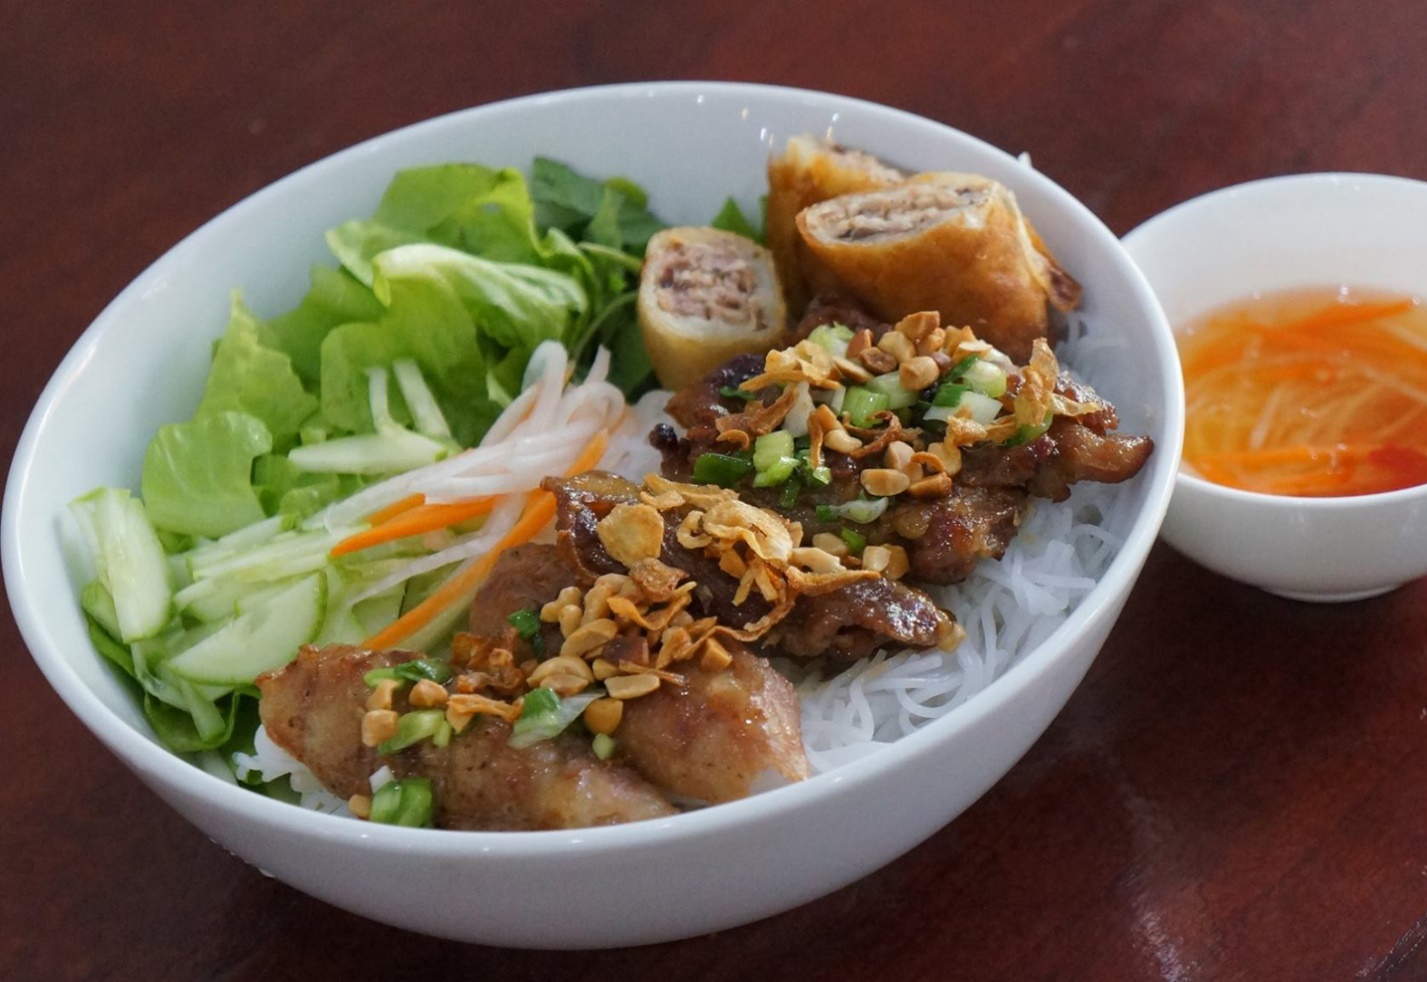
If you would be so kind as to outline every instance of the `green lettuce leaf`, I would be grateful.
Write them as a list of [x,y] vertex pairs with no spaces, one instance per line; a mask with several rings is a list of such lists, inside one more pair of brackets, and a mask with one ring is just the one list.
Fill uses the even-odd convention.
[[229,412],[243,413],[262,421],[274,443],[281,445],[292,441],[303,423],[318,407],[318,399],[306,391],[286,354],[261,344],[261,323],[234,293],[228,327],[216,346],[203,397],[196,413],[197,419]]
[[162,426],[145,453],[141,481],[141,493],[148,516],[155,526],[179,533],[216,538],[266,517],[251,482],[253,459],[272,450],[273,440],[263,421],[247,413],[224,411],[202,415],[186,423]]
[[345,323],[373,320],[381,315],[383,307],[368,287],[345,269],[314,265],[310,271],[310,289],[297,307],[261,325],[259,337],[263,344],[287,354],[295,371],[308,387],[315,389],[320,377],[320,348],[322,340],[331,329]]

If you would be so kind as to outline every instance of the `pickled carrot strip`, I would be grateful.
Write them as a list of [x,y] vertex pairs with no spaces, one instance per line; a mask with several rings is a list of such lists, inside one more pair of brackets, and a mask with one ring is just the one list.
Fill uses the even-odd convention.
[[[556,503],[553,493],[538,489],[529,494],[520,519],[491,549],[470,565],[455,573],[425,600],[364,642],[364,647],[375,650],[395,647],[457,604],[466,602],[469,595],[484,579],[505,551],[530,540],[540,533],[554,516]],[[602,429],[567,471],[567,477],[588,471],[599,463],[608,444],[609,432]]]
[[335,557],[395,540],[447,528],[489,513],[499,499],[498,495],[449,503],[422,504],[403,510],[384,523],[354,534],[343,540],[332,549],[330,554]]

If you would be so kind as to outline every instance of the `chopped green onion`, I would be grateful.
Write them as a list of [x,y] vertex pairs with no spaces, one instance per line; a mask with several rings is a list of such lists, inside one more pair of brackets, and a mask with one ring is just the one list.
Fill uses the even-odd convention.
[[927,409],[923,416],[923,421],[943,422],[953,417],[967,417],[983,425],[990,425],[1003,412],[1003,407],[999,400],[967,388],[962,394],[958,406],[942,406],[934,405]]
[[799,495],[802,489],[802,482],[795,476],[785,483],[779,498],[779,507],[785,510],[793,508],[796,504]]
[[932,400],[932,405],[938,407],[955,407],[959,404],[962,394],[967,391],[969,387],[963,384],[951,382],[942,384],[937,390]]
[[732,386],[722,386],[719,391],[721,397],[746,401],[750,401],[757,398],[757,393]]
[[840,536],[845,543],[852,554],[860,556],[867,545],[867,540],[865,535],[852,529],[843,527],[839,532]]
[[918,391],[906,389],[902,384],[898,373],[893,372],[877,376],[865,383],[865,387],[873,392],[884,394],[888,400],[886,408],[894,410],[910,407],[918,401]]
[[980,358],[979,354],[973,353],[962,358],[953,365],[943,377],[943,382],[953,382],[961,380],[969,370]]
[[417,777],[390,781],[377,790],[373,797],[369,818],[372,822],[408,827],[424,827],[432,824],[432,790],[430,779]]
[[1007,385],[1007,373],[997,365],[979,359],[968,367],[963,376],[964,382],[975,391],[994,398],[998,398],[1005,393]]
[[558,695],[552,690],[545,688],[537,688],[526,694],[523,701],[521,719],[533,718],[555,712],[560,702]]
[[817,505],[816,514],[819,522],[830,523],[845,519],[860,524],[868,524],[880,517],[888,506],[889,498],[882,497],[871,499],[857,499],[837,505]]
[[596,757],[601,760],[607,760],[612,756],[615,749],[615,740],[607,734],[601,733],[595,735],[592,741],[592,749]]
[[412,683],[426,679],[444,684],[450,680],[453,674],[447,662],[431,659],[416,659],[402,664],[373,669],[364,674],[364,684],[373,688],[383,679],[394,679],[398,681]]
[[753,455],[753,462],[755,470],[761,473],[779,465],[783,459],[794,455],[794,437],[785,430],[777,430],[757,437],[754,444]]
[[775,463],[766,469],[756,474],[753,484],[757,487],[771,487],[783,484],[791,479],[797,471],[799,460],[791,455],[777,458]]
[[524,749],[538,742],[556,737],[582,714],[585,708],[602,694],[598,692],[585,692],[562,699],[549,689],[538,688],[525,695],[521,718],[513,725],[511,735],[507,742],[511,748]]
[[433,746],[440,748],[447,746],[454,733],[454,729],[449,722],[443,719],[431,737]]
[[713,484],[724,487],[734,487],[754,469],[753,460],[715,452],[706,452],[694,460],[693,474],[694,482],[702,484]]
[[876,425],[875,414],[887,409],[890,401],[887,395],[861,386],[853,386],[846,389],[842,410],[854,427],[867,428]]
[[808,340],[822,347],[835,357],[845,357],[848,346],[854,335],[853,331],[845,325],[835,323],[820,325],[809,333]]
[[435,735],[440,726],[445,722],[443,710],[438,709],[409,711],[399,717],[396,734],[378,744],[378,752],[383,755],[388,755],[398,752]]
[[972,390],[963,394],[960,407],[968,409],[973,420],[983,425],[990,425],[1003,412],[1003,407],[999,400]]
[[516,630],[522,639],[528,640],[539,634],[541,625],[538,614],[532,609],[520,609],[508,615],[507,620]]
[[531,645],[537,655],[543,653],[544,647],[544,640],[541,630],[541,622],[537,613],[532,609],[521,609],[508,615],[507,620],[515,629],[520,637]]
[[1006,440],[1004,445],[1010,447],[1020,446],[1044,435],[1053,420],[1053,412],[1047,412],[1042,422],[1035,425],[1022,425]]

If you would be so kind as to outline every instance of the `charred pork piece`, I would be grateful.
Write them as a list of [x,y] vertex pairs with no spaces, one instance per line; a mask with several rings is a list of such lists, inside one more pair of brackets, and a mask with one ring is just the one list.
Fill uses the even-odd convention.
[[909,577],[918,581],[943,585],[958,583],[965,579],[982,559],[1001,559],[1015,536],[1028,499],[1020,489],[989,489],[957,487],[947,496],[902,504],[890,509],[869,532],[869,541],[903,544],[910,564]]
[[[766,661],[735,641],[727,640],[720,646],[732,657],[728,665],[716,670],[693,660],[669,666],[683,681],[663,684],[652,693],[624,701],[621,719],[614,734],[620,759],[663,792],[680,800],[710,803],[738,799],[773,782],[803,780],[809,771],[802,744],[798,701],[791,684]],[[471,623],[500,629],[515,610],[538,609],[581,580],[579,569],[568,559],[568,552],[553,545],[533,545],[518,551],[515,559],[503,559],[473,600]],[[642,630],[630,636],[619,636],[599,654],[605,661],[618,664],[636,645],[648,650]],[[626,488],[592,478],[584,483],[587,494],[594,485],[617,494]],[[557,625],[552,639],[545,642],[547,656],[559,652],[562,639]]]
[[[880,575],[816,594],[797,596],[788,618],[797,618],[802,609],[817,609],[820,627],[816,645],[792,636],[790,631],[776,632],[780,641],[765,640],[760,647],[766,653],[781,653],[810,658],[826,653],[854,660],[885,646],[926,648],[948,643],[955,637],[954,622],[924,592]],[[611,557],[597,535],[596,525],[618,505],[639,501],[639,486],[620,478],[597,471],[566,479],[547,478],[542,486],[556,494],[558,542],[570,561],[589,582],[603,573],[624,571],[624,566]],[[687,509],[668,511],[660,561],[681,571],[697,583],[693,595],[701,612],[737,629],[760,620],[775,609],[774,603],[756,591],[740,590],[740,579],[724,570],[719,559],[680,544],[676,530]]]
[[258,678],[260,718],[272,741],[306,766],[331,793],[343,798],[370,793],[370,776],[383,765],[375,748],[361,742],[361,726],[370,690],[362,679],[372,669],[403,663],[417,656],[403,651],[374,652],[350,646],[332,645],[321,648],[303,647],[293,663]]
[[671,796],[708,803],[737,800],[773,784],[806,779],[809,765],[802,745],[799,702],[791,683],[766,661],[739,643],[727,644],[733,659],[728,667],[713,672],[693,664],[683,671],[683,686],[663,686],[651,695],[627,701],[616,736],[623,756],[641,774]]
[[[442,748],[427,740],[385,757],[363,743],[363,724],[372,690],[363,681],[367,671],[411,661],[412,653],[395,651],[370,652],[346,646],[302,649],[294,663],[259,678],[261,719],[272,740],[307,767],[330,792],[345,798],[370,793],[369,776],[386,763],[398,778],[425,777],[432,780],[435,824],[442,828],[497,830],[570,828],[621,823],[675,814],[675,809],[657,790],[627,766],[598,760],[585,741],[567,734],[520,750],[509,746],[510,724],[493,717],[480,717]],[[409,710],[404,694],[394,696],[392,712]]]
[[770,644],[791,657],[826,657],[836,662],[852,663],[887,647],[926,649],[936,647],[954,648],[962,636],[959,626],[923,592],[886,578],[853,583],[826,594],[801,598],[770,638]]
[[518,750],[509,746],[510,723],[484,716],[442,749],[425,741],[394,759],[393,770],[399,777],[422,776],[432,780],[435,824],[442,828],[473,830],[529,830],[595,827],[669,816],[678,812],[662,794],[632,768],[616,761],[599,761],[586,740],[569,732]]
[[469,610],[468,621],[471,634],[511,651],[521,660],[559,651],[562,638],[557,624],[541,623],[539,651],[509,621],[509,616],[519,611],[532,611],[537,614],[543,605],[557,596],[561,589],[575,583],[575,572],[563,559],[554,545],[529,543],[509,549],[503,553],[477,594]]

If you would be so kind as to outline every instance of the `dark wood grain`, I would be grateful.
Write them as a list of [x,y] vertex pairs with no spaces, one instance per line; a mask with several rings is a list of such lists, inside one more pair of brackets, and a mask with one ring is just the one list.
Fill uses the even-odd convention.
[[[309,978],[471,975],[491,979],[1294,979],[1427,978],[1427,581],[1368,602],[1322,608],[1279,600],[1210,575],[1160,545],[1088,679],[1032,752],[978,804],[907,857],[828,898],[753,926],[676,944],[598,953],[526,953],[441,943],[366,922],[301,895],[231,858],[154,798],[67,713],[27,656],[8,608],[0,617],[0,741],[12,762],[0,792],[0,978]],[[43,382],[90,319],[141,269],[206,218],[287,172],[363,138],[445,111],[548,88],[651,78],[743,79],[806,86],[882,101],[956,125],[1033,161],[1123,233],[1167,206],[1208,189],[1256,177],[1308,170],[1369,170],[1427,179],[1427,72],[1421,71],[1427,16],[1419,0],[1364,2],[1157,0],[793,2],[349,3],[6,2],[0,3],[0,323],[4,341],[0,453],[8,460]]]

